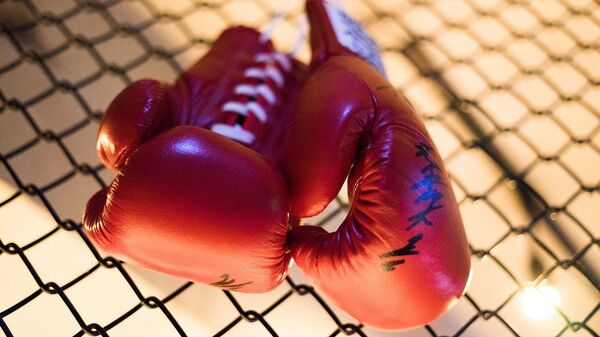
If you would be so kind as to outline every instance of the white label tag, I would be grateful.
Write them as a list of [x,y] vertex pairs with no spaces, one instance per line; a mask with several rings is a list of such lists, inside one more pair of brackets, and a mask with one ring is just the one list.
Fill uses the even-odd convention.
[[339,42],[343,45],[359,55],[385,76],[385,71],[380,56],[380,52],[378,46],[373,40],[365,31],[361,25],[347,14],[342,9],[328,3],[324,3],[329,18]]

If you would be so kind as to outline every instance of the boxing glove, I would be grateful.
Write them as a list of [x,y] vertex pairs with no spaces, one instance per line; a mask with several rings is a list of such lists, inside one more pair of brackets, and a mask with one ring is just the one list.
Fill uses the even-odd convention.
[[273,161],[273,153],[290,115],[288,100],[293,98],[307,70],[303,65],[287,56],[276,52],[269,41],[264,41],[259,32],[248,28],[236,27],[225,31],[215,42],[210,51],[171,85],[151,80],[141,80],[125,88],[110,104],[101,123],[97,144],[98,153],[103,162],[118,173],[110,186],[94,195],[87,204],[83,221],[85,231],[91,240],[106,251],[124,259],[155,270],[195,281],[244,292],[258,292],[270,290],[284,280],[291,257],[285,246],[289,206],[288,191],[283,177]]
[[291,217],[303,218],[317,215],[333,200],[347,176],[350,205],[347,216],[336,231],[330,233],[319,227],[307,225],[295,226],[287,235],[294,260],[314,286],[343,310],[365,324],[382,329],[404,329],[423,325],[435,319],[448,309],[464,292],[470,272],[469,250],[457,204],[444,165],[426,129],[409,104],[385,79],[376,46],[355,22],[340,10],[322,0],[307,0],[306,7],[310,28],[310,42],[313,53],[308,76],[298,96],[282,148],[279,164],[288,183],[291,201]]

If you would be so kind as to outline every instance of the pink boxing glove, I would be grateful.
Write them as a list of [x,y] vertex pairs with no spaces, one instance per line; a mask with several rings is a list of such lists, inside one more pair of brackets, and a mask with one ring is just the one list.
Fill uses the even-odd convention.
[[294,98],[306,71],[304,66],[286,55],[276,52],[269,41],[263,42],[259,32],[249,28],[237,27],[225,31],[215,42],[209,52],[171,86],[152,80],[137,81],[123,90],[110,105],[101,123],[97,145],[98,154],[104,163],[119,173],[111,185],[93,196],[87,205],[83,221],[85,231],[96,244],[109,252],[158,271],[231,290],[250,292],[267,291],[277,286],[286,276],[290,258],[285,246],[289,206],[289,198],[285,180],[273,162],[276,145],[289,118],[289,101]]
[[308,77],[299,94],[282,147],[280,165],[287,180],[291,198],[291,216],[300,218],[317,215],[333,200],[348,175],[348,192],[351,203],[347,216],[336,232],[330,233],[316,226],[295,226],[287,236],[295,261],[315,287],[342,309],[365,324],[384,329],[404,329],[424,325],[443,314],[464,293],[470,270],[469,250],[458,207],[443,163],[426,129],[404,97],[400,96],[379,71],[383,70],[376,46],[355,22],[339,10],[322,0],[307,0],[306,9],[311,29],[310,40],[313,53]]

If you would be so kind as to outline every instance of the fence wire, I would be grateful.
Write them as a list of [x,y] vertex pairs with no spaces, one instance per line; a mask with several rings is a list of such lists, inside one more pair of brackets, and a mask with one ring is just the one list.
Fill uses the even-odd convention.
[[[131,336],[158,321],[167,323],[169,335],[380,336],[599,336],[600,332],[600,50],[600,7],[598,2],[581,0],[516,1],[500,0],[435,1],[347,0],[344,6],[360,20],[381,46],[390,82],[409,97],[433,135],[449,169],[469,237],[474,273],[470,290],[448,314],[424,328],[406,332],[381,332],[361,325],[332,306],[295,271],[268,300],[255,304],[248,296],[157,276],[162,288],[148,288],[138,269],[98,251],[81,230],[81,211],[89,195],[112,181],[112,175],[96,158],[93,145],[98,124],[108,103],[125,85],[145,76],[171,81],[205,51],[223,28],[233,24],[264,26],[282,3],[272,0],[175,1],[73,0],[0,1],[0,175],[6,183],[0,194],[0,327],[5,336],[26,336],[66,329],[72,336]],[[563,297],[552,303],[548,321],[528,320],[523,297],[530,286],[552,285]],[[347,211],[348,201],[341,195],[314,222],[333,230]],[[301,7],[300,3],[275,33],[275,42],[290,47]],[[97,293],[90,298],[106,297],[111,310],[95,320],[83,295]],[[127,287],[98,290],[91,280],[107,271]],[[40,206],[48,222],[30,221],[28,212],[13,210],[27,200]],[[193,323],[210,318],[214,310],[234,313],[203,330]],[[81,251],[53,253],[65,235],[81,244]],[[72,255],[89,255],[77,273],[53,273],[72,263]],[[298,309],[292,318],[280,313],[286,305]],[[250,334],[241,334],[239,326],[259,327]],[[324,328],[317,335],[313,325],[315,317]],[[18,273],[29,276],[29,281],[16,281]],[[128,299],[125,305],[115,303],[120,297]],[[42,312],[48,321],[30,312]],[[130,324],[133,330],[118,330]]]

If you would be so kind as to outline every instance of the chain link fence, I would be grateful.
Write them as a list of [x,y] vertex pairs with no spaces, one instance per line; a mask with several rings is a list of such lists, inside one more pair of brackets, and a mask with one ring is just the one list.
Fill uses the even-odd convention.
[[[232,293],[162,275],[123,263],[97,250],[81,231],[81,214],[86,201],[95,191],[111,182],[113,175],[97,160],[94,144],[99,122],[108,103],[127,84],[144,77],[171,81],[201,55],[224,28],[235,23],[263,28],[284,3],[274,0],[163,0],[34,0],[0,1],[0,329],[5,336],[297,336],[600,336],[600,3],[582,0],[508,1],[504,0],[432,1],[350,0],[343,3],[349,13],[361,21],[380,45],[390,81],[409,98],[423,118],[447,164],[466,227],[472,253],[473,277],[468,293],[447,314],[423,328],[402,332],[383,332],[363,326],[326,302],[293,266],[286,283],[270,293],[255,295]],[[291,50],[303,4],[299,1],[275,31],[273,40],[280,49]],[[348,200],[342,194],[323,213],[310,221],[334,230],[345,216]],[[305,46],[299,57],[307,61],[310,52]]]

